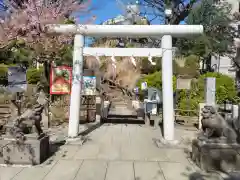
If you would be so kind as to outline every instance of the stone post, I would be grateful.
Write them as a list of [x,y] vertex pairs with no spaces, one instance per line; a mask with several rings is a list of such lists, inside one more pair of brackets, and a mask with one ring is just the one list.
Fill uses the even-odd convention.
[[212,77],[207,77],[209,78],[205,78],[205,104],[211,106],[215,106],[216,104],[215,105],[215,100],[216,84],[216,78]]

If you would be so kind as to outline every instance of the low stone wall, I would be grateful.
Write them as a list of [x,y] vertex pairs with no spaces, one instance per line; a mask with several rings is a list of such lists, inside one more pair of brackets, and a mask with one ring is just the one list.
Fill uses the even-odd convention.
[[11,116],[11,110],[9,105],[7,104],[3,105],[5,104],[0,104],[0,130],[1,132],[1,127],[2,127],[7,124],[7,123]]

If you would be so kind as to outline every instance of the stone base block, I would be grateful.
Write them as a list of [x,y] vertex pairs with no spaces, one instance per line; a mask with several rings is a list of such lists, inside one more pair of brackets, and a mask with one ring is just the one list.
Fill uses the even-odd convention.
[[238,144],[223,143],[215,142],[211,142],[204,140],[203,140],[196,139],[192,141],[192,160],[196,162],[196,163],[202,170],[209,171],[221,171],[226,172],[239,171],[240,169],[240,145]]
[[0,140],[0,164],[9,164],[30,165],[36,165],[40,164],[46,160],[49,157],[50,153],[49,136],[45,135],[44,134],[41,138],[37,139],[36,136],[30,135],[26,135],[26,141],[23,142],[25,143],[18,143],[15,138],[8,136],[2,137],[4,138]]

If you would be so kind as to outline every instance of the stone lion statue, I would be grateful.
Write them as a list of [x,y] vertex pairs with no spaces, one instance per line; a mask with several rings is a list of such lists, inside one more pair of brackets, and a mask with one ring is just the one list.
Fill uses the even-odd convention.
[[220,139],[224,139],[228,142],[234,143],[237,142],[238,135],[237,134],[237,130],[238,129],[234,128],[233,123],[236,121],[233,119],[229,120],[225,120],[218,112],[216,108],[212,106],[205,106],[202,110],[202,121],[201,119],[202,124],[203,136],[208,139],[216,139],[214,140]]

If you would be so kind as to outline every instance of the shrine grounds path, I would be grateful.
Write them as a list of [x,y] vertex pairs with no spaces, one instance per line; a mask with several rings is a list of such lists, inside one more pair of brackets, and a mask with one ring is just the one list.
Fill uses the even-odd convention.
[[[207,180],[212,180],[223,179],[217,172],[210,175],[202,172],[198,169],[190,159],[189,152],[191,148],[191,139],[196,135],[196,130],[179,127],[176,128],[175,137],[180,142],[178,145],[170,146],[162,143],[162,138],[160,130],[153,127],[148,127],[144,125],[104,124],[85,136],[84,137],[84,143],[77,142],[67,143],[59,147],[59,150],[48,160],[39,166],[30,167],[10,166],[6,167],[0,166],[0,180],[200,180],[197,176]],[[62,132],[67,129],[61,129]]]

